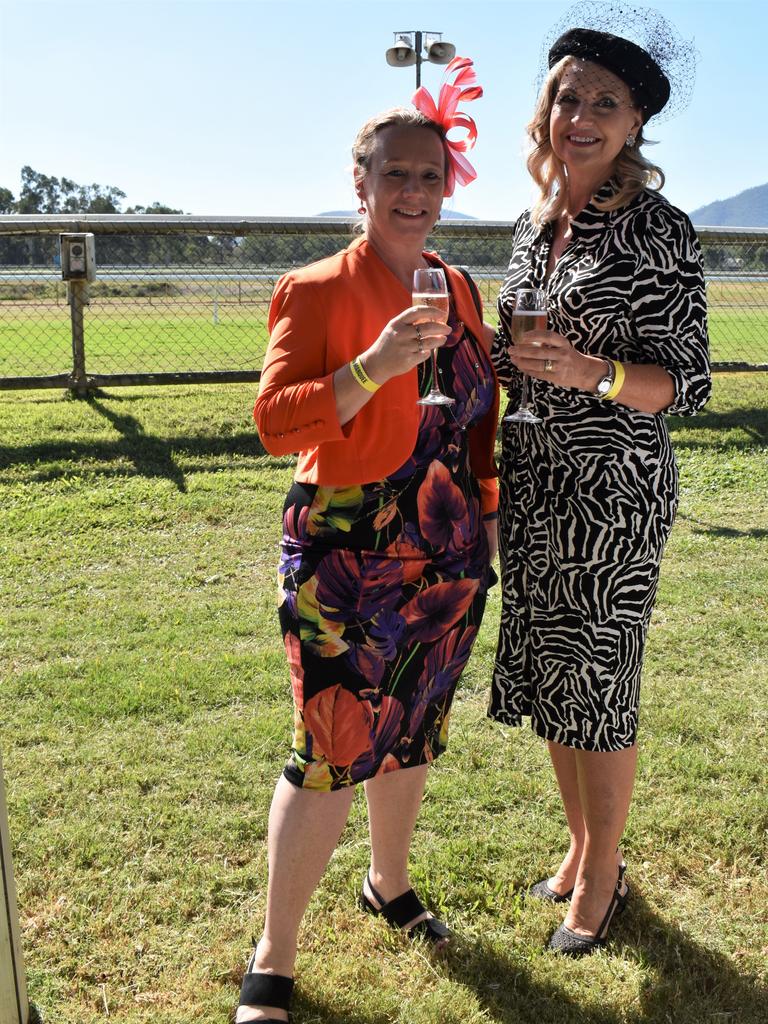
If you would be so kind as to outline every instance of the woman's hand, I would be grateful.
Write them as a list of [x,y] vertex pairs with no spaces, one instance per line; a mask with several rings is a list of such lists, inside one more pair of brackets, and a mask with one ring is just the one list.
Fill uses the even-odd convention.
[[[442,346],[450,332],[448,325],[435,318],[437,311],[430,306],[417,306],[408,308],[389,322],[379,337],[360,357],[365,373],[377,384],[381,385],[391,378],[404,373],[428,359],[432,350]],[[372,393],[361,387],[350,371],[349,364],[345,364],[334,373],[334,391],[339,422],[342,426],[351,420],[356,414],[372,397]]]
[[450,327],[439,319],[439,312],[433,307],[423,305],[408,308],[389,322],[379,337],[361,357],[366,372],[377,384],[383,384],[392,377],[402,374],[428,359],[432,350],[441,347],[450,333]]
[[508,347],[509,358],[517,368],[535,378],[549,382],[561,387],[571,387],[593,392],[599,380],[606,374],[606,363],[604,359],[579,353],[566,338],[554,331],[535,330],[524,333],[522,342]]
[[[597,385],[606,373],[606,359],[578,352],[566,338],[554,331],[529,331],[524,334],[522,342],[508,348],[509,358],[517,368],[535,378],[563,387],[577,388],[595,394]],[[672,376],[663,367],[653,364],[624,364],[625,378],[620,392],[612,401],[640,412],[655,414],[668,408],[676,398]]]

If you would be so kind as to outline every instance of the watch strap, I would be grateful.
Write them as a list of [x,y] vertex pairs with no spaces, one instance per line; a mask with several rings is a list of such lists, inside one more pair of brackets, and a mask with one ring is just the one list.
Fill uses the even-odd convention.
[[620,392],[625,382],[625,368],[621,362],[614,360],[608,360],[612,365],[614,378],[610,388],[601,397],[605,400],[611,400],[616,398]]

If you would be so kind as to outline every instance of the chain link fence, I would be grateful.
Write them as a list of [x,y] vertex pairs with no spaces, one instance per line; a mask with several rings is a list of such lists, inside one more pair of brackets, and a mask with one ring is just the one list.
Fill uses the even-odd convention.
[[[336,252],[351,242],[353,223],[329,218],[293,219],[128,215],[87,215],[79,217],[8,215],[0,217],[0,388],[69,387],[79,390],[127,384],[257,380],[267,341],[267,311],[272,290],[279,274]],[[707,277],[713,362],[717,369],[768,369],[768,230],[699,228]],[[505,222],[450,221],[441,223],[427,243],[449,262],[467,267],[480,285],[489,321],[495,321],[495,303],[510,250],[513,225]],[[94,232],[97,279],[86,287],[70,287],[61,279],[59,232]],[[81,326],[80,353],[72,353],[78,318]]]

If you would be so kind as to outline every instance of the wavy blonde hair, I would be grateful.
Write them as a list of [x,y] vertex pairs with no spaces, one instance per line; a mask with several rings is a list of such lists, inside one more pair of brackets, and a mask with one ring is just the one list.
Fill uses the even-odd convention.
[[[564,165],[555,154],[550,141],[549,128],[550,115],[563,73],[575,60],[567,55],[550,70],[542,86],[532,120],[527,127],[531,147],[527,160],[528,171],[540,190],[531,210],[532,221],[539,227],[557,219],[565,208],[567,195],[567,173]],[[635,147],[624,147],[616,159],[612,177],[618,187],[616,193],[608,199],[594,203],[602,210],[612,210],[626,205],[645,188],[659,190],[664,186],[665,178],[663,171],[640,153],[640,148],[645,140],[642,128],[637,131]],[[633,95],[634,107],[639,107]]]

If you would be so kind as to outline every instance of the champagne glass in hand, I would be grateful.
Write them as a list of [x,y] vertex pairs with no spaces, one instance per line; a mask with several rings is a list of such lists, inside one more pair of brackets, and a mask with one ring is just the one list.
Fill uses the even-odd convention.
[[[511,326],[512,344],[522,342],[524,333],[531,330],[547,330],[546,294],[542,289],[525,288],[516,290],[514,294],[515,300]],[[503,422],[532,423],[537,424],[543,421],[530,410],[529,387],[529,375],[523,372],[521,404],[516,411],[503,417]]]
[[[414,305],[427,305],[433,309],[433,320],[447,323],[449,308],[449,295],[444,272],[440,267],[414,270],[412,300]],[[432,384],[429,393],[417,401],[421,405],[452,405],[456,401],[440,391],[438,385],[437,351],[433,347],[431,351],[432,369]]]

